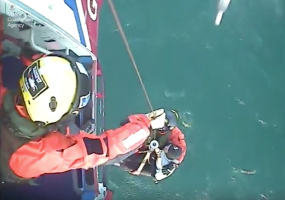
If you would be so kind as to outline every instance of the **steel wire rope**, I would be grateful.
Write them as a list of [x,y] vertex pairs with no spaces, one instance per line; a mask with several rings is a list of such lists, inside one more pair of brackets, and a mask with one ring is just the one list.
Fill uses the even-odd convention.
[[110,7],[112,13],[116,23],[117,27],[122,38],[127,51],[130,58],[133,66],[135,70],[139,80],[145,96],[148,104],[152,112],[153,112],[153,108],[150,100],[146,89],[145,87],[139,71],[133,55],[128,43],[128,42],[123,29],[121,25],[120,20],[117,14],[116,10],[112,1],[113,0],[108,0],[108,3]]

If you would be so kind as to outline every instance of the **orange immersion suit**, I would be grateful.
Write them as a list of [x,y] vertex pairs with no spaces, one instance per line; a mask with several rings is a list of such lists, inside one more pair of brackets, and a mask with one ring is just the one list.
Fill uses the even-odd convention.
[[176,146],[180,147],[182,149],[182,153],[178,160],[180,164],[181,163],[182,163],[186,154],[186,147],[187,149],[186,142],[184,136],[184,135],[180,129],[176,127],[177,128],[174,128],[171,132],[171,134],[170,134],[168,139],[169,141],[170,142]]
[[[10,93],[9,88],[2,87],[3,79],[2,74],[0,74],[0,95],[1,117],[0,143],[1,173],[1,179],[8,179],[12,177],[17,177],[24,180],[38,177],[41,175],[49,173],[59,173],[74,169],[85,169],[104,164],[123,155],[131,154],[141,147],[150,134],[150,122],[144,114],[139,114],[128,116],[128,123],[114,130],[108,130],[99,136],[88,134],[82,131],[76,135],[63,134],[57,131],[48,132],[39,137],[28,138],[20,137],[18,133],[21,132],[21,127],[12,127],[10,121],[12,119],[2,120],[10,117],[8,113],[12,110],[5,111],[5,99]],[[24,107],[19,105],[12,101],[13,112],[17,114],[17,118],[31,123]],[[93,147],[99,148],[100,152],[94,150]],[[6,101],[7,104],[11,103],[11,101]],[[0,72],[2,72],[2,68],[0,65]]]
[[[44,137],[36,141],[31,141],[16,150],[11,156],[9,164],[14,173],[19,176],[25,178],[33,178],[48,173],[58,173],[65,172],[72,169],[80,169],[78,168],[86,169],[106,163],[106,162],[115,158],[120,155],[126,154],[140,147],[150,134],[149,129],[149,121],[142,113],[137,115],[133,115],[128,118],[130,122],[119,128],[118,129],[106,131],[103,135],[98,136],[87,134],[83,132],[75,136],[69,135],[65,136],[58,132],[53,132],[48,134]],[[84,138],[95,139],[99,140],[102,146],[103,152],[100,156],[94,153],[90,154],[87,153],[87,149],[83,140]],[[124,141],[128,140],[130,136],[134,135],[139,133],[140,139],[132,141],[135,142],[130,146],[124,145]],[[108,147],[107,145],[105,141],[107,141]]]

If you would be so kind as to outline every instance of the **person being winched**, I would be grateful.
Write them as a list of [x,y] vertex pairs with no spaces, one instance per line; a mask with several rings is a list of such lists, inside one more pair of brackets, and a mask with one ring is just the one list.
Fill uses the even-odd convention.
[[0,91],[1,119],[0,136],[1,182],[20,183],[36,178],[44,174],[65,172],[74,169],[87,169],[110,162],[123,160],[137,151],[144,143],[150,135],[150,129],[163,128],[165,119],[161,116],[156,117],[156,110],[150,114],[135,114],[128,117],[128,122],[122,126],[114,130],[109,130],[98,136],[81,131],[75,135],[68,134],[68,125],[66,135],[58,131],[61,126],[79,113],[88,104],[91,94],[91,83],[89,75],[82,64],[75,59],[65,55],[51,54],[38,59],[28,65],[24,64],[23,60],[12,56],[5,57],[1,61]]
[[140,175],[145,176],[152,177],[155,182],[156,183],[170,176],[178,167],[182,162],[186,154],[186,143],[184,139],[184,135],[177,126],[177,121],[179,117],[178,113],[173,110],[167,110],[161,109],[156,111],[156,115],[164,115],[165,121],[164,127],[153,130],[151,135],[145,143],[137,152],[126,159],[120,162],[113,164],[119,167],[126,171],[130,172],[133,175]]

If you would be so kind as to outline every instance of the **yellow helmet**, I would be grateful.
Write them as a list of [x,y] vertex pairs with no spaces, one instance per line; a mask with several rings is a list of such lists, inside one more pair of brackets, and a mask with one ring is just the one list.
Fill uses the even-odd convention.
[[46,125],[58,122],[60,120],[66,116],[77,115],[81,108],[85,107],[89,101],[90,97],[91,84],[90,79],[86,70],[82,64],[73,60],[66,56],[52,54],[39,59],[32,63],[24,72],[19,82],[23,98],[27,112],[31,120],[40,124],[41,125]]

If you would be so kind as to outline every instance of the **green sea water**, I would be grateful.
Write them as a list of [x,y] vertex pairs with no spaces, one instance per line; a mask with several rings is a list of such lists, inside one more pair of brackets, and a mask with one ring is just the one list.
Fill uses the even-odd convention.
[[[147,178],[141,177],[133,177],[118,169],[109,166],[108,186],[115,191],[115,200],[151,199],[158,200],[239,200],[243,199],[250,200],[268,199],[273,200],[285,199],[285,48],[285,4],[284,0],[232,1],[220,26],[215,26],[214,22],[217,10],[217,1],[181,0],[177,1],[161,0],[122,0],[114,2],[152,103],[154,108],[164,107],[177,109],[186,123],[191,124],[191,128],[180,127],[185,134],[188,154],[185,160],[173,176],[157,185]],[[100,14],[99,56],[104,72],[106,88],[106,129],[116,128],[122,120],[130,114],[149,112],[149,108],[138,80],[118,31],[106,1]],[[239,169],[256,170],[256,175],[247,175],[240,173]]]

